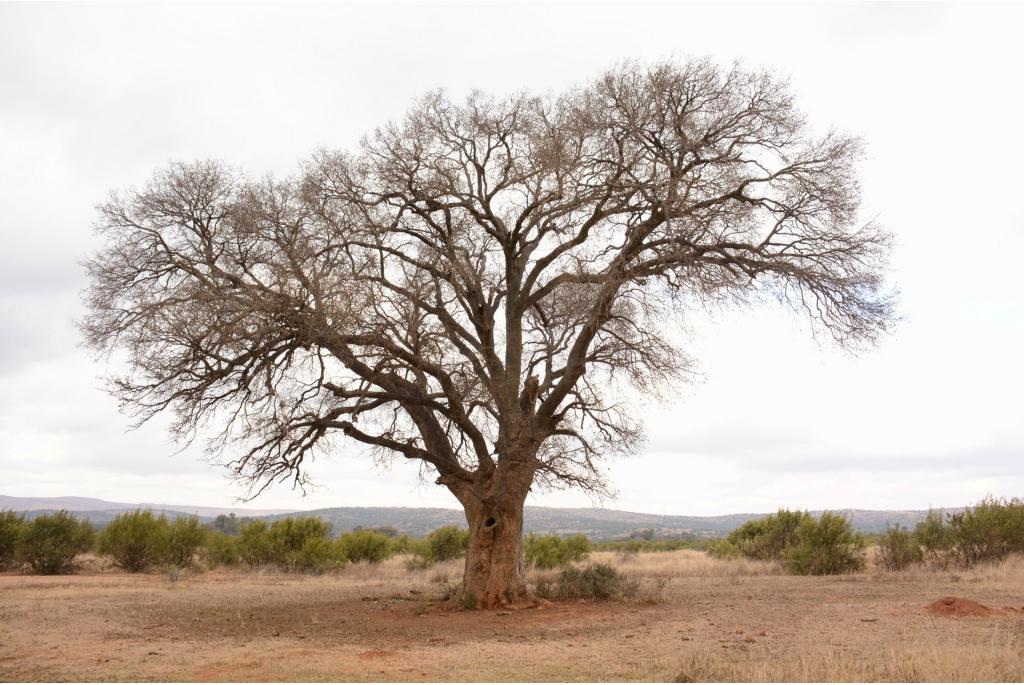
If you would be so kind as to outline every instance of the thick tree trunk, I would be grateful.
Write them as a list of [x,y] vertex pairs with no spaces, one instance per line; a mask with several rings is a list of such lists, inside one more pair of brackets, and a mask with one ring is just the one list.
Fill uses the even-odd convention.
[[524,498],[508,495],[491,502],[469,503],[466,508],[470,537],[465,567],[463,592],[478,608],[520,608],[536,604],[526,585],[522,549],[522,539]]
[[522,548],[523,515],[525,501],[532,479],[532,472],[513,467],[500,473],[493,473],[484,481],[468,485],[464,482],[446,483],[463,505],[469,528],[469,544],[466,557],[463,588],[466,599],[478,608],[521,608],[535,605],[536,601],[526,585]]

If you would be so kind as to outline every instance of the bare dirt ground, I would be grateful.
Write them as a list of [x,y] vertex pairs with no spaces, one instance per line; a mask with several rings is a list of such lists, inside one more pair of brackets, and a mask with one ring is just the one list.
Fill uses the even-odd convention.
[[[398,558],[377,567],[354,566],[334,575],[308,576],[236,571],[185,573],[174,583],[166,573],[135,575],[95,570],[71,576],[0,575],[0,681],[468,681],[861,680],[1024,681],[1024,558],[968,572],[862,573],[843,577],[798,577],[782,575],[765,563],[715,561],[693,551],[621,557],[606,553],[591,555],[641,580],[640,601],[558,603],[545,608],[513,612],[460,610],[438,600],[445,582],[459,579],[457,562],[425,571],[406,571]],[[992,610],[962,613],[926,608],[946,597],[963,598]]]

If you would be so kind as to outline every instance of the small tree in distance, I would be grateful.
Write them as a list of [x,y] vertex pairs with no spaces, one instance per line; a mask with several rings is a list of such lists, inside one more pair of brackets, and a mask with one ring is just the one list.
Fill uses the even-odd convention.
[[26,526],[24,515],[7,510],[0,510],[0,571],[14,562],[22,533]]
[[523,506],[534,484],[604,491],[595,458],[633,450],[643,426],[617,398],[618,380],[650,393],[683,378],[690,362],[667,338],[671,312],[772,296],[795,305],[842,345],[873,341],[888,325],[893,309],[881,283],[889,236],[876,226],[856,224],[858,140],[835,133],[811,136],[784,83],[766,74],[691,62],[622,67],[559,97],[520,96],[499,100],[475,93],[459,105],[434,92],[416,104],[403,122],[378,128],[355,153],[319,151],[291,179],[251,181],[220,163],[171,164],[143,187],[114,197],[99,210],[105,245],[88,263],[91,280],[83,335],[96,351],[124,350],[130,360],[130,373],[113,379],[112,390],[144,420],[164,410],[175,413],[177,434],[188,436],[209,420],[224,422],[220,448],[231,446],[230,468],[259,491],[274,481],[305,483],[309,459],[346,440],[418,462],[463,505],[470,530],[463,589],[478,607],[530,604],[522,556]]
[[21,561],[28,564],[35,573],[50,575],[72,572],[75,567],[74,561],[76,556],[91,549],[95,541],[95,530],[89,521],[77,519],[64,509],[56,512],[39,515],[25,524],[21,534],[18,549],[18,556]]
[[151,510],[135,510],[120,514],[104,527],[99,537],[99,553],[112,557],[116,565],[129,572],[135,573],[144,571],[163,560],[167,546],[168,522],[164,515],[155,516]]

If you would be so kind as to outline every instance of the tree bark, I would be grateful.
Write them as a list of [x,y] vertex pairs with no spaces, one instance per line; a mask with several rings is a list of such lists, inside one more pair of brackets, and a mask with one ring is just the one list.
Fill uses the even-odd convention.
[[529,482],[518,487],[494,487],[495,483],[488,483],[491,487],[466,489],[455,493],[463,505],[469,528],[469,543],[465,564],[463,592],[466,599],[479,609],[510,608],[524,608],[536,605],[535,597],[526,585],[522,541],[524,504],[529,487]]

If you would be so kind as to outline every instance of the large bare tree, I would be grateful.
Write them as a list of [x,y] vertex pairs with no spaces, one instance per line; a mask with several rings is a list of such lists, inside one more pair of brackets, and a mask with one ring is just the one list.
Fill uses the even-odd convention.
[[303,484],[310,457],[349,442],[420,462],[464,507],[471,535],[463,586],[480,608],[527,603],[521,549],[524,500],[534,483],[602,489],[594,457],[635,447],[642,428],[622,403],[621,380],[649,393],[678,380],[688,361],[666,335],[667,314],[680,309],[772,295],[794,304],[842,345],[874,340],[892,318],[892,305],[881,283],[888,236],[872,224],[856,224],[858,140],[834,133],[811,136],[785,85],[769,75],[694,62],[622,67],[562,96],[496,99],[476,93],[459,105],[438,92],[418,101],[403,122],[378,129],[354,152],[318,151],[292,179],[250,181],[220,163],[171,164],[142,188],[114,196],[100,210],[105,245],[88,263],[91,280],[84,334],[94,350],[127,352],[129,373],[112,379],[114,391],[143,420],[168,409],[182,437],[213,422],[235,473],[259,490],[277,480]]

